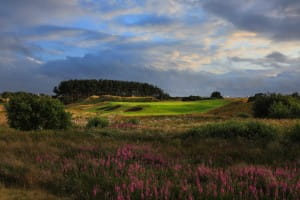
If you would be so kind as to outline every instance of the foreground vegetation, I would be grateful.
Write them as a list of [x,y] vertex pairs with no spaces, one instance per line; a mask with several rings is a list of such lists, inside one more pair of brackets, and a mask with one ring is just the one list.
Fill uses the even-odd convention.
[[[116,130],[111,128],[99,129],[77,129],[66,131],[48,131],[20,132],[1,126],[0,135],[0,181],[7,188],[26,188],[30,190],[38,190],[61,198],[78,199],[237,199],[300,199],[300,170],[299,165],[300,145],[299,140],[293,139],[300,134],[299,126],[295,125],[290,126],[272,125],[256,121],[244,122],[239,120],[205,125],[181,132],[149,131],[136,129],[134,126]],[[226,132],[235,134],[224,137]],[[246,129],[252,137],[244,134]]]

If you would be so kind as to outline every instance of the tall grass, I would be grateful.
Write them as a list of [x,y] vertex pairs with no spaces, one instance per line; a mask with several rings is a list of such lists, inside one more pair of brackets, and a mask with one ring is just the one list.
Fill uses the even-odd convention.
[[198,128],[195,128],[182,135],[182,137],[205,138],[211,137],[212,138],[223,138],[225,139],[238,138],[238,137],[250,140],[260,140],[262,139],[268,141],[272,141],[278,136],[278,132],[276,128],[270,125],[255,121],[244,122],[240,122],[230,121],[231,122],[209,124]]
[[[59,197],[68,197],[72,199],[229,199],[300,199],[300,166],[298,161],[300,157],[300,143],[276,136],[290,131],[254,121],[255,122],[230,122],[205,125],[191,131],[175,134],[156,131],[134,130],[130,129],[112,130],[108,128],[104,129],[81,130],[77,129],[66,131],[42,131],[26,132],[16,131],[3,126],[0,132],[0,182],[7,187],[35,188],[40,191],[45,191]],[[299,130],[297,126],[291,130]],[[262,139],[263,143],[255,142]]]

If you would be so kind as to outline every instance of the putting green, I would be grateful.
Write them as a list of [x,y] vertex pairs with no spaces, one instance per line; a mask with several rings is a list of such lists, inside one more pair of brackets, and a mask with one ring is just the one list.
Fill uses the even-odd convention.
[[133,116],[166,115],[191,114],[196,113],[204,113],[216,108],[222,107],[231,101],[223,99],[217,99],[215,100],[207,100],[186,102],[178,101],[172,101],[150,102],[107,102],[100,104],[94,104],[96,105],[86,107],[83,111],[90,112],[94,112],[100,115],[109,115],[113,114],[129,116]]

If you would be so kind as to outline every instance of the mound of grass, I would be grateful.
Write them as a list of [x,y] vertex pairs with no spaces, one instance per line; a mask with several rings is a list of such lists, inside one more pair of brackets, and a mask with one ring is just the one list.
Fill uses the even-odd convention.
[[185,138],[190,138],[188,137],[197,138],[221,138],[225,139],[238,138],[244,138],[248,140],[259,140],[263,139],[268,141],[272,141],[278,136],[278,132],[276,128],[270,125],[265,124],[260,122],[227,122],[223,123],[210,124],[197,128],[192,129],[182,136]]
[[108,126],[109,124],[109,123],[108,119],[104,118],[96,117],[89,119],[88,124],[87,122],[86,128],[104,128]]

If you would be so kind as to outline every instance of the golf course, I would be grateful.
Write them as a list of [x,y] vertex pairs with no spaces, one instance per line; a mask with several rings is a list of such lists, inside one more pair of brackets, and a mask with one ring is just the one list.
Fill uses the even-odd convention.
[[170,101],[148,102],[105,102],[94,104],[74,104],[69,106],[68,108],[71,112],[74,111],[78,111],[90,113],[95,113],[98,115],[104,115],[102,116],[110,115],[133,116],[152,116],[175,115],[188,114],[205,113],[209,111],[214,109],[219,108],[231,102],[230,100],[224,99],[215,99],[213,100],[191,101],[187,102],[177,101]]

